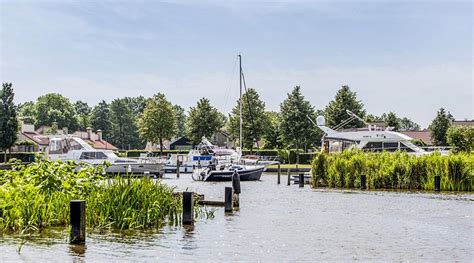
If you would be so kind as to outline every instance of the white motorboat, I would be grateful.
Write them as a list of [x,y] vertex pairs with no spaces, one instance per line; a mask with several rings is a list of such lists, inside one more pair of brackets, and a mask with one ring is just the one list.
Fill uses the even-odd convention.
[[[391,130],[391,126],[384,129],[380,129],[374,126],[368,125],[366,129],[354,131],[340,131],[336,128],[332,129],[326,126],[324,116],[318,116],[316,120],[316,126],[325,133],[322,140],[322,149],[327,153],[341,152],[347,149],[360,149],[366,151],[376,152],[385,151],[392,152],[400,150],[419,155],[426,154],[427,152],[412,143],[412,138],[408,136]],[[353,120],[357,120],[365,122],[360,117],[349,111],[346,112],[351,116],[339,125],[337,127],[341,128],[346,124]]]
[[210,165],[220,163],[220,164],[233,163],[237,163],[240,161],[241,153],[233,149],[222,148],[212,145],[204,136],[201,142],[196,148],[192,150],[186,155],[179,155],[175,154],[171,155],[166,164],[164,170],[168,173],[175,173],[177,168],[177,161],[180,160],[180,173],[191,173],[195,167],[206,167]]
[[107,169],[107,173],[112,174],[145,174],[160,175],[163,165],[159,162],[144,158],[136,159],[118,157],[113,151],[107,150],[95,149],[80,138],[69,136],[64,136],[60,137],[51,137],[49,140],[49,145],[46,150],[47,155],[50,160],[71,160],[81,164],[82,162],[96,166],[99,165],[103,165],[107,161],[110,165]]

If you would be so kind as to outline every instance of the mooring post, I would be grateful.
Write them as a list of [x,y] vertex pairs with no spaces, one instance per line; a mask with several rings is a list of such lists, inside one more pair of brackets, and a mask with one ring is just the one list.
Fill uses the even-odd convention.
[[194,199],[194,193],[192,192],[183,192],[183,224],[186,225],[193,225],[194,223],[194,202],[193,197]]
[[179,155],[177,155],[176,170],[176,175],[178,179],[180,176],[180,164]]
[[434,191],[439,192],[440,190],[440,177],[439,175],[435,175],[434,180]]
[[278,165],[277,171],[278,175],[277,179],[278,177],[277,182],[279,185],[280,183],[281,178],[280,180],[281,174],[281,166],[279,162]]
[[70,222],[71,226],[70,239],[70,243],[75,244],[81,244],[85,243],[85,217],[86,201],[82,200],[71,200],[70,203]]
[[304,173],[300,173],[299,176],[299,186],[300,188],[304,187]]
[[366,190],[366,175],[361,175],[360,178],[360,189],[362,190]]
[[291,175],[291,169],[289,166],[287,169],[287,185],[290,185],[291,177],[290,179]]
[[233,191],[232,187],[225,187],[225,198],[224,202],[225,212],[232,212],[233,208],[233,201],[232,199],[233,195]]
[[235,170],[232,177],[233,195],[233,206],[235,207],[239,207],[239,196],[241,192],[240,176],[237,171],[238,170]]

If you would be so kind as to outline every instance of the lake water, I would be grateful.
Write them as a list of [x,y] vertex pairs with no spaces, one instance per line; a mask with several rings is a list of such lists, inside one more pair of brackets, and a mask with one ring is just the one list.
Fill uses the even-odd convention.
[[[276,175],[264,174],[261,182],[242,182],[242,193],[240,197],[240,210],[226,216],[222,207],[214,208],[214,219],[201,219],[192,227],[166,227],[159,231],[119,234],[88,234],[86,246],[67,245],[67,231],[48,238],[35,238],[24,245],[18,254],[20,239],[4,235],[0,240],[0,262],[23,261],[29,262],[46,261],[101,261],[222,261],[238,260],[243,261],[351,261],[355,260],[400,261],[456,261],[471,262],[474,257],[474,194],[441,194],[408,192],[354,191],[311,189],[308,185],[301,189],[296,185],[286,186],[286,177],[282,176],[282,184],[277,185]],[[211,200],[224,200],[224,187],[231,186],[231,182],[223,183],[193,182],[188,174],[182,174],[179,180],[173,175],[167,175],[166,183],[177,187],[179,191],[187,190],[205,194],[205,198]]]

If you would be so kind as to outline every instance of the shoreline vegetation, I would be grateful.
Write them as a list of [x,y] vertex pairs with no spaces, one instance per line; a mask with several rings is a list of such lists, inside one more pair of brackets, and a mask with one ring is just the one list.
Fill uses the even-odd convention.
[[[42,159],[28,165],[15,164],[12,170],[0,170],[0,233],[29,233],[40,232],[47,227],[69,227],[69,205],[71,200],[81,199],[86,201],[86,225],[89,229],[98,230],[117,230],[158,228],[166,224],[178,225],[181,221],[182,202],[180,196],[175,194],[174,188],[164,184],[159,180],[144,178],[139,180],[128,177],[119,176],[111,179],[104,177],[102,167],[83,166],[75,172],[77,166],[73,162],[51,161]],[[196,215],[200,213],[198,204]]]
[[418,156],[409,154],[405,152],[387,153],[367,153],[357,150],[349,150],[339,154],[332,154],[320,153],[313,159],[312,166],[312,188],[322,187],[337,188],[360,188],[360,175],[366,175],[367,185],[367,189],[420,190],[434,190],[434,176],[439,175],[441,179],[440,186],[440,190],[451,191],[473,191],[474,187],[474,153],[454,153],[444,156],[438,153],[427,155]]

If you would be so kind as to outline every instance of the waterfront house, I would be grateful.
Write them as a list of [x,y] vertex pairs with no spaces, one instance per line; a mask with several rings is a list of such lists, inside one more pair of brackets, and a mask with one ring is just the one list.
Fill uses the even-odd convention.
[[[68,128],[56,129],[53,130],[50,126],[42,126],[35,130],[35,125],[21,122],[17,141],[14,147],[11,148],[11,152],[44,152],[49,144],[49,136],[53,135],[58,135],[63,136],[68,135],[81,138],[95,149],[110,150],[115,151],[119,149],[102,138],[102,130],[98,130],[95,134],[90,127],[85,132],[81,131],[77,131],[72,134],[68,134]],[[50,133],[54,131],[54,134]]]

